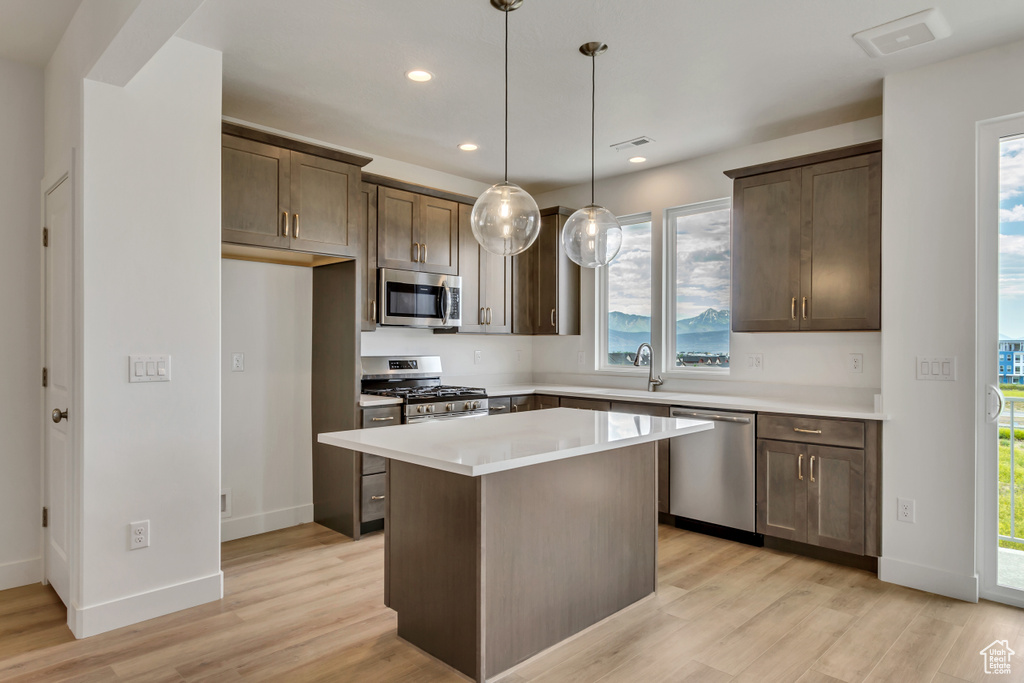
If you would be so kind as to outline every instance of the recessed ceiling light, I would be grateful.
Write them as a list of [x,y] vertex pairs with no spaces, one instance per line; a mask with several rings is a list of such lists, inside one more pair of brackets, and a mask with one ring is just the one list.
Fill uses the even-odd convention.
[[629,159],[629,162],[635,164],[642,163],[647,161],[646,157],[640,156],[634,156]]
[[458,146],[460,150],[465,151],[474,151],[478,149],[477,145],[473,143],[463,143]]
[[426,82],[431,80],[434,76],[430,72],[423,70],[412,70],[406,73],[407,78],[415,82]]

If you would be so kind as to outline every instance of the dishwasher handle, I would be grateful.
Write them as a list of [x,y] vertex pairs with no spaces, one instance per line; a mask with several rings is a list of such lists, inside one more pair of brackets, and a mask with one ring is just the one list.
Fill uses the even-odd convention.
[[712,413],[707,413],[685,410],[676,408],[672,408],[670,412],[670,417],[681,417],[703,419],[714,421],[743,424],[750,424],[751,420],[749,417],[739,417],[729,416]]

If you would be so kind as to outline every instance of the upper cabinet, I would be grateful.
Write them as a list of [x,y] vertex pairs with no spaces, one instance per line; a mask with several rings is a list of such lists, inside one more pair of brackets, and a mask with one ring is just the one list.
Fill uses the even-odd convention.
[[732,330],[736,332],[812,330],[817,331],[876,330],[880,328],[881,142],[877,142],[726,172],[734,181],[732,232]]
[[454,201],[392,187],[379,186],[378,191],[377,218],[377,235],[378,245],[377,264],[381,267],[454,275],[458,274],[459,231],[458,204]]
[[459,271],[462,281],[462,324],[458,331],[462,333],[512,333],[512,257],[504,257],[490,253],[481,247],[473,234],[470,221],[472,206],[459,204]]
[[222,238],[223,242],[339,256],[358,257],[362,248],[363,236],[358,206],[362,166],[370,159],[224,123],[222,139]]
[[513,286],[513,331],[517,334],[556,335],[580,335],[580,267],[568,258],[561,241],[561,230],[573,210],[563,207],[552,207],[541,211],[541,232],[534,245],[514,259]]
[[363,182],[361,186],[359,198],[359,216],[360,224],[365,227],[366,232],[359,264],[359,279],[363,286],[361,301],[362,309],[362,331],[374,331],[376,327],[378,301],[376,264],[377,260],[377,214],[378,186]]

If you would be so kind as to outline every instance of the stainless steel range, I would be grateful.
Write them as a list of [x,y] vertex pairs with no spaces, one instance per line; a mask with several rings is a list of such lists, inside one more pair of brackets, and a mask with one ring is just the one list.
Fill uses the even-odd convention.
[[430,420],[449,419],[487,415],[489,411],[488,400],[485,389],[478,388],[441,385],[441,362],[439,356],[365,356],[361,358],[362,368],[361,393],[399,398],[403,401],[403,423],[413,423]]

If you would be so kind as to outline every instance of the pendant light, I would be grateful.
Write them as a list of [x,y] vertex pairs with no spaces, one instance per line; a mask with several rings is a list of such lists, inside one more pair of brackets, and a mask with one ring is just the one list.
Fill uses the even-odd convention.
[[502,256],[511,256],[523,252],[534,243],[540,233],[540,214],[536,202],[525,190],[508,181],[508,14],[521,6],[523,0],[490,0],[491,5],[505,14],[505,156],[504,181],[494,185],[480,195],[473,207],[471,217],[471,225],[474,236],[481,246],[489,252]]
[[609,48],[606,44],[599,42],[589,42],[579,48],[580,52],[592,59],[592,75],[591,204],[575,212],[567,219],[562,232],[562,242],[567,254],[571,260],[583,267],[594,268],[606,265],[614,259],[620,250],[623,236],[621,227],[616,217],[611,212],[595,203],[595,148],[596,94],[596,56],[604,53]]

